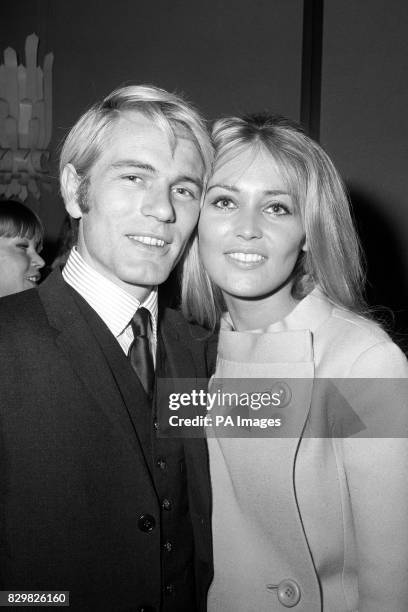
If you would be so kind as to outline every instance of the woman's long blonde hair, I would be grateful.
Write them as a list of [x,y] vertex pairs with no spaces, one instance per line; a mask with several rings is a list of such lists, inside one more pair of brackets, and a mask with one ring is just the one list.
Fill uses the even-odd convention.
[[[331,301],[340,306],[361,314],[367,314],[367,307],[363,296],[364,278],[361,248],[351,215],[349,202],[343,182],[329,157],[319,145],[305,134],[297,124],[283,117],[262,114],[220,119],[214,124],[212,135],[215,152],[215,164],[217,168],[249,148],[266,150],[274,160],[287,182],[288,188],[300,211],[305,232],[308,249],[300,255],[294,271],[293,295],[299,299],[303,298],[315,285],[319,286]],[[211,329],[215,328],[225,307],[221,291],[209,278],[200,259],[197,231],[191,240],[184,259],[182,285],[182,308],[187,318]]]

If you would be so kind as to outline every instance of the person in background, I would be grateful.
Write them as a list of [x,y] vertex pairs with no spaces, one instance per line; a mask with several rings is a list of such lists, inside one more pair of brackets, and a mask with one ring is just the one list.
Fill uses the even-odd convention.
[[[261,392],[277,383],[282,406],[265,408],[261,416],[275,416],[278,428],[261,438],[256,427],[250,430],[255,439],[224,437],[222,429],[208,429],[208,439],[213,499],[214,580],[209,592],[208,612],[276,612],[289,608],[304,612],[405,612],[408,608],[408,452],[407,359],[382,328],[371,318],[362,294],[364,287],[359,245],[342,181],[325,151],[289,120],[265,114],[219,120],[214,126],[215,166],[207,187],[196,237],[184,266],[184,310],[187,317],[211,329],[220,325],[216,377],[235,390],[229,379],[261,379]],[[255,409],[248,416],[259,416]]]
[[0,297],[20,292],[36,287],[41,278],[40,270],[46,264],[40,255],[43,238],[43,226],[37,215],[30,209],[18,201],[5,200],[0,202]]

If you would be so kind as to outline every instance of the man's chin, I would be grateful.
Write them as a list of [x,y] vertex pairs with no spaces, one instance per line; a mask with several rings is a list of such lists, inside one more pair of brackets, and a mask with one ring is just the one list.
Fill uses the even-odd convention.
[[140,274],[129,273],[121,276],[122,283],[134,288],[138,288],[146,290],[150,290],[158,285],[162,284],[166,281],[170,274],[171,270],[151,270],[147,271],[144,271],[144,273]]

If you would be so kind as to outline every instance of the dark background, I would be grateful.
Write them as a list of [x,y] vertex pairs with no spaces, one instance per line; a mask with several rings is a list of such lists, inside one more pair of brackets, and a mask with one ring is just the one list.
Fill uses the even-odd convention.
[[[349,188],[355,215],[367,255],[370,303],[391,307],[395,313],[395,331],[405,334],[408,330],[408,181],[406,168],[408,160],[408,4],[405,0],[159,0],[149,2],[138,0],[3,0],[0,9],[0,50],[12,45],[22,59],[25,37],[33,31],[40,36],[39,63],[48,51],[54,52],[53,85],[53,136],[50,144],[52,192],[42,191],[41,199],[27,201],[43,218],[47,231],[47,252],[51,255],[64,215],[57,179],[58,148],[66,132],[89,105],[119,85],[134,82],[147,82],[184,93],[211,119],[221,115],[267,109],[298,119],[305,118],[305,79],[308,48],[304,46],[304,15],[322,4],[323,11],[321,45],[314,46],[313,70],[318,72],[312,96],[312,110],[321,142],[341,172]],[[315,28],[313,35],[319,39],[319,28]]]

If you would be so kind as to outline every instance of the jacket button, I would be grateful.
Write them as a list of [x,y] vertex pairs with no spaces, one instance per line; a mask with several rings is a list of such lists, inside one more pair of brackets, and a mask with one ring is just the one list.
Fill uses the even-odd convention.
[[153,422],[153,426],[156,431],[160,430],[159,429],[159,422],[157,418],[155,418]]
[[164,550],[167,552],[171,552],[173,548],[173,546],[171,542],[170,541],[166,541],[163,546]]
[[301,596],[300,586],[292,579],[285,579],[280,582],[277,588],[277,596],[280,603],[285,607],[290,608],[296,606],[300,600]]
[[140,530],[147,533],[153,531],[155,527],[156,523],[155,519],[152,515],[148,514],[141,514],[138,520],[138,526]]
[[169,499],[165,498],[162,502],[162,508],[167,511],[171,510],[172,506],[172,505]]
[[167,468],[167,463],[165,459],[161,457],[157,459],[156,464],[159,469],[163,471]]
[[156,608],[155,608],[152,606],[147,605],[145,606],[141,606],[137,608],[137,612],[156,612]]

